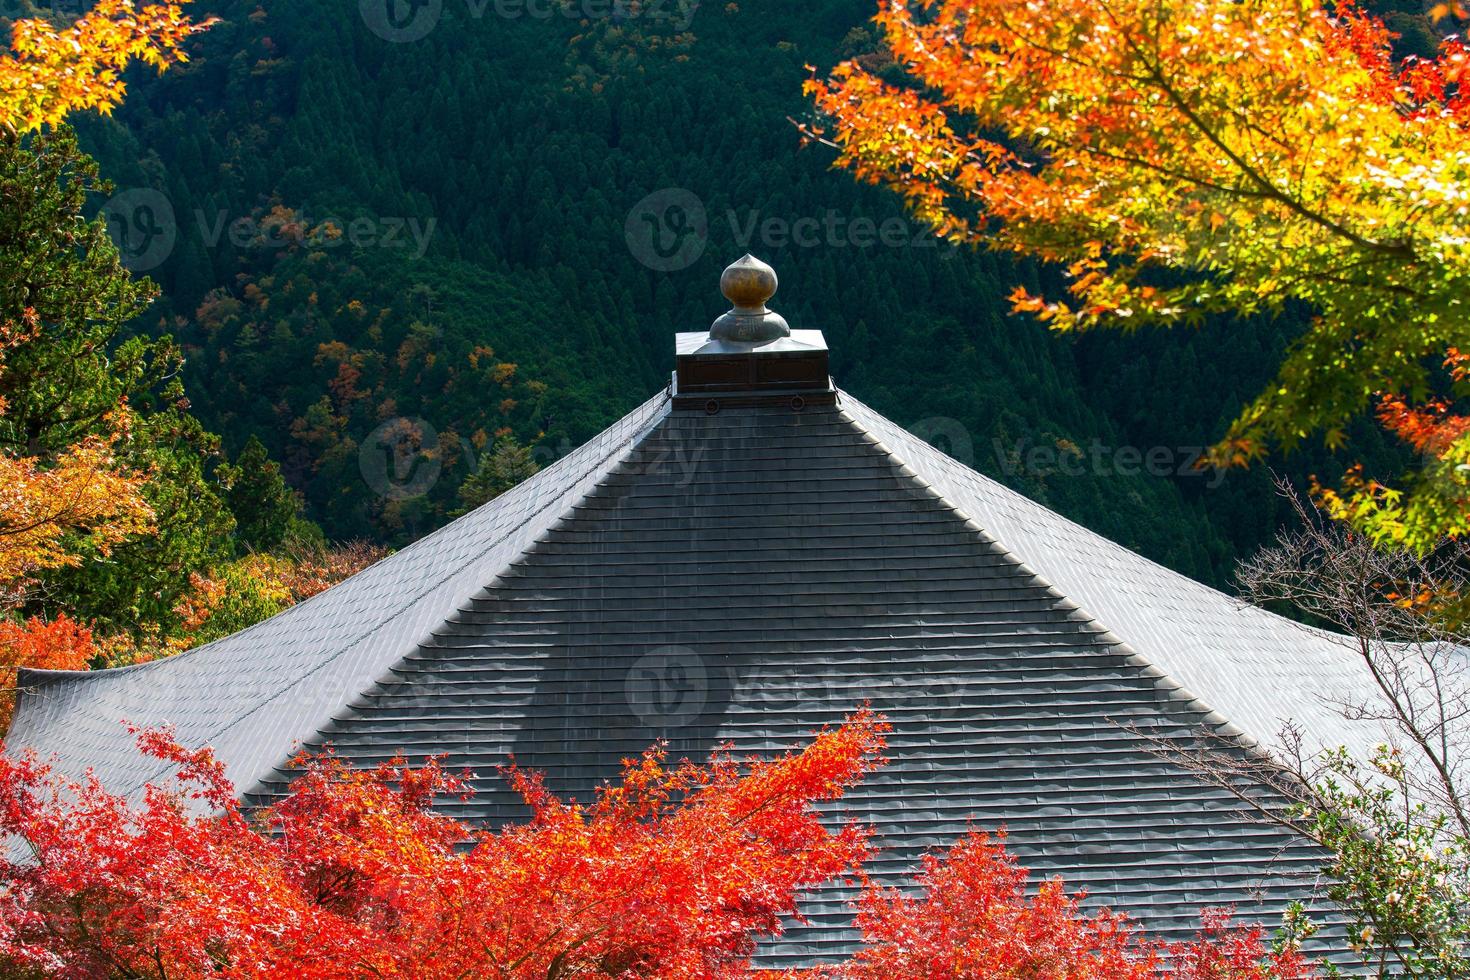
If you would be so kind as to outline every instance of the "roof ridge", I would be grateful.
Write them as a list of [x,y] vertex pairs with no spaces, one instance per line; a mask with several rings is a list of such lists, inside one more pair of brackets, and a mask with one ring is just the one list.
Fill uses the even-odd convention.
[[[554,510],[559,516],[584,495],[578,491],[588,478],[601,473],[654,430],[667,414],[668,393],[664,390],[630,412],[602,434],[618,433],[598,447],[598,437],[544,470],[462,518],[435,531],[331,589],[240,632],[185,653],[146,664],[98,672],[54,672],[72,680],[86,678],[103,682],[151,665],[187,669],[210,658],[191,655],[245,646],[251,635],[292,620],[315,602],[318,608],[355,581],[363,589],[366,576],[382,575],[384,569],[408,565],[414,556],[432,551],[434,542],[453,540],[452,527],[464,534],[465,522],[510,509],[530,497],[533,505],[513,526],[502,530],[487,526],[486,531],[498,531],[497,540],[472,551],[428,579],[420,579],[412,595],[383,617],[355,628],[350,637],[335,645],[330,653],[301,666],[308,668],[285,678],[268,693],[250,700],[226,721],[209,725],[207,731],[187,733],[191,742],[213,745],[264,709],[355,651],[390,624],[414,613],[423,602],[456,576],[465,574],[477,559],[495,550],[488,545],[508,541]],[[254,788],[275,766],[262,766],[246,780],[231,774],[242,793]],[[130,795],[169,770],[167,766],[150,767],[148,774],[120,791]],[[16,722],[22,722],[22,712],[40,692],[20,691]],[[536,502],[536,490],[548,486],[559,488],[544,502]],[[508,552],[502,566],[508,567],[522,552]],[[341,702],[329,708],[323,724],[328,723]],[[372,682],[357,691],[369,689],[386,671],[378,670]],[[289,758],[290,751],[272,754],[282,762]],[[388,666],[393,667],[404,658],[401,652]],[[424,637],[415,633],[414,648]],[[47,674],[42,681],[57,679]]]
[[[1267,745],[1287,722],[1314,721],[1304,727],[1328,747],[1346,742],[1359,751],[1380,738],[1379,732],[1361,734],[1338,714],[1329,726],[1309,697],[1288,706],[1301,714],[1260,711],[1258,702],[1276,695],[1325,695],[1335,685],[1359,680],[1346,675],[1361,672],[1361,663],[1349,656],[1331,657],[1325,648],[1348,654],[1347,638],[1309,627],[1249,604],[1173,570],[1083,526],[958,461],[842,391],[839,411],[894,459],[905,476],[980,531],[1004,555],[1107,636],[1140,665],[1157,672],[1157,685],[1174,699],[1189,700],[1245,743],[1258,748]],[[1191,657],[1199,658],[1199,636],[1186,632],[1165,636],[1194,610],[1218,620],[1227,611],[1234,625],[1253,633],[1277,633],[1288,629],[1299,638],[1287,655],[1302,654],[1302,663],[1275,662],[1278,672],[1298,682],[1281,691],[1260,690],[1242,694],[1225,674],[1246,672],[1250,667],[1229,661],[1210,664],[1188,663]],[[1078,594],[1083,590],[1028,562],[1007,531],[1024,540],[1022,516],[1015,514],[1008,530],[1000,512],[1008,506],[1026,512],[1024,518],[1057,537],[1081,539],[1072,543],[1092,548],[1084,564],[1142,563],[1130,571],[1158,579],[1155,592],[1169,592],[1170,616],[1157,609],[1128,609],[1141,583],[1121,581],[1091,596]],[[942,484],[967,480],[978,485],[972,499],[959,500],[932,477]],[[1052,553],[1063,549],[1037,547],[1056,561],[1072,561],[1072,556]],[[980,493],[990,493],[992,514],[985,515]],[[1267,713],[1279,714],[1273,728],[1261,721]],[[1315,684],[1300,682],[1316,668]],[[1258,661],[1278,651],[1258,650]],[[1315,652],[1317,663],[1307,663],[1307,654]],[[1146,621],[1148,628],[1137,628],[1134,619]]]
[[[659,413],[628,438],[615,443],[613,447],[585,469],[581,478],[571,483],[570,487],[525,517],[505,534],[506,538],[527,527],[557,506],[559,514],[567,509],[564,503],[570,497],[580,500],[586,492],[577,493],[574,489],[581,480],[602,470],[612,463],[613,469],[617,465],[615,461],[641,442],[660,425],[667,413]],[[317,664],[312,670],[300,677],[292,684],[256,705],[253,709],[220,730],[217,734],[222,734],[243,721],[256,711],[313,674],[318,672],[347,653],[366,637],[366,633],[355,638],[330,658]],[[446,574],[431,585],[423,587],[411,602],[405,604],[389,621],[405,613],[423,597],[432,593],[456,574],[465,570],[465,564]],[[557,467],[553,465],[482,506],[479,510],[491,509],[498,501],[524,487],[527,494],[534,488],[530,485],[539,477],[545,476],[544,482],[552,482],[551,474],[556,473]],[[413,651],[409,650],[403,653],[378,675],[368,687],[358,692],[348,703],[362,696],[363,692],[373,688]],[[450,529],[454,522],[449,523],[414,544],[413,548],[427,542]],[[266,777],[266,773],[280,767],[274,766],[257,775],[249,790],[254,790]],[[667,403],[668,397],[667,392],[662,392],[638,409],[634,413],[654,402]],[[511,555],[505,566],[512,564],[526,552],[522,549]],[[333,725],[333,718],[330,713],[327,718],[316,730],[320,731]],[[413,646],[414,651],[422,645],[422,638]],[[289,759],[289,755],[282,758],[282,764]],[[565,462],[570,456],[558,462]],[[502,573],[497,571],[496,578]],[[605,472],[598,482],[605,477]]]
[[[344,712],[352,710],[354,703],[382,688],[385,682],[397,678],[398,670],[424,651],[449,651],[429,641],[438,639],[444,625],[469,611],[469,604],[496,583],[504,579],[505,573],[531,555],[537,554],[548,545],[547,536],[566,521],[569,514],[584,500],[599,488],[608,486],[608,481],[628,465],[628,456],[645,443],[668,420],[668,413],[662,413],[651,420],[642,430],[602,458],[599,465],[589,469],[588,476],[600,472],[592,485],[575,494],[575,498],[560,511],[560,516],[545,525],[534,538],[514,554],[500,571],[472,594],[465,596],[450,613],[411,649],[406,651],[383,671],[374,681],[343,704],[339,710]],[[318,728],[318,734],[339,725],[335,715]],[[263,775],[252,789],[258,788],[269,776]],[[574,495],[568,490],[558,501]],[[660,397],[668,399],[667,389]],[[530,524],[529,518],[519,526]],[[549,506],[536,515],[544,514]]]
[[1202,714],[1202,721],[1223,735],[1253,744],[1257,741],[1233,723],[1205,699],[1193,693],[1187,686],[1150,658],[1138,651],[1094,614],[1080,605],[1047,577],[1031,566],[992,533],[983,528],[969,512],[947,496],[915,470],[898,451],[876,435],[861,421],[847,411],[845,400],[867,408],[843,392],[838,411],[861,433],[871,438],[874,446],[894,461],[896,470],[920,492],[926,494],[952,512],[981,539],[992,546],[1001,559],[1037,583],[1057,602],[1058,608],[1078,615],[1068,618],[1097,627],[1096,641],[1116,648],[1132,666],[1139,668],[1165,696]]

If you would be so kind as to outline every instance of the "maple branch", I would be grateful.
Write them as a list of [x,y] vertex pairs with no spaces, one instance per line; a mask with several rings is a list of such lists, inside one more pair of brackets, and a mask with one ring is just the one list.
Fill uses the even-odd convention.
[[1365,238],[1326,216],[1309,208],[1302,202],[1280,190],[1273,182],[1251,165],[1220,137],[1165,77],[1160,66],[1154,66],[1152,77],[1183,116],[1211,143],[1221,150],[1244,175],[1259,187],[1266,197],[1276,201],[1302,217],[1362,248],[1412,258],[1417,257],[1408,242],[1384,243]]
[[70,500],[57,506],[48,516],[33,519],[29,524],[19,525],[0,525],[0,538],[21,535],[52,524],[59,524],[66,515],[78,509],[79,502],[98,474],[98,470],[94,467],[85,478],[81,485],[75,488]]
[[1229,186],[1218,182],[1141,158],[1100,148],[1088,143],[1081,143],[1076,147],[1084,152],[1118,162],[1140,167],[1159,174],[1232,196],[1250,199],[1268,199],[1272,196],[1264,191]]
[[1300,216],[1349,241],[1361,248],[1415,258],[1415,254],[1408,242],[1384,243],[1365,238],[1326,216],[1307,207],[1304,203],[1280,190],[1275,183],[1248,162],[1216,132],[1166,76],[1161,61],[1151,60],[1119,19],[1110,4],[1104,0],[1099,0],[1098,5],[1106,13],[1126,45],[1148,70],[1145,79],[1154,82],[1192,126],[1231,161],[1247,178],[1257,185],[1266,197],[1276,201]]

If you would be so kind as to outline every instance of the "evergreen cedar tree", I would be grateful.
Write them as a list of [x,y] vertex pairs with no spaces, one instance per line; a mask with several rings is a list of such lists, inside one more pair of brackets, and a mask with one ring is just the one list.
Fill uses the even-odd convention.
[[827,119],[808,134],[836,145],[839,165],[901,194],[914,213],[950,239],[983,243],[1066,267],[1065,299],[1020,286],[1010,295],[1014,310],[1033,313],[1060,331],[1199,323],[1209,314],[1248,316],[1304,306],[1317,314],[1281,360],[1278,374],[1240,413],[1211,456],[1218,465],[1242,464],[1318,431],[1335,447],[1379,392],[1382,420],[1424,454],[1424,467],[1399,490],[1352,471],[1341,494],[1322,494],[1334,509],[1383,541],[1420,548],[1470,529],[1470,439],[1463,419],[1446,419],[1442,401],[1411,409],[1436,383],[1458,389],[1469,321],[1470,251],[1464,240],[1465,202],[1470,191],[1470,92],[1460,84],[1470,53],[1458,36],[1446,38],[1436,56],[1395,60],[1384,23],[1347,2],[1328,6],[1308,0],[1099,0],[882,0],[877,18],[889,57],[852,60],[807,87]]
[[382,549],[361,544],[327,547],[317,529],[297,516],[300,502],[258,444],[247,444],[234,467],[224,461],[216,438],[193,417],[178,377],[183,355],[169,337],[138,337],[128,327],[156,296],[155,286],[128,273],[102,219],[85,218],[88,196],[111,191],[70,130],[60,126],[26,136],[0,130],[0,356],[0,734],[8,725],[18,667],[69,669],[130,662],[183,649],[243,628],[325,588],[381,557]]
[[38,573],[81,564],[78,538],[92,554],[107,556],[123,540],[154,529],[154,513],[142,494],[143,474],[118,458],[135,435],[135,415],[125,403],[128,393],[157,383],[170,369],[167,349],[140,341],[120,345],[111,343],[123,323],[147,306],[148,286],[131,282],[101,226],[79,218],[87,193],[97,187],[96,173],[65,134],[38,136],[34,151],[21,149],[18,137],[0,132],[0,189],[6,204],[0,216],[0,372],[0,601],[12,595]]
[[[148,373],[137,346],[109,370],[96,369],[103,352],[85,355],[134,310],[135,289],[118,265],[99,228],[57,217],[79,207],[92,175],[82,166],[69,186],[44,165],[14,168],[14,136],[0,135],[0,190],[6,202],[0,230],[5,242],[0,280],[0,614],[17,606],[38,575],[82,565],[82,553],[107,559],[125,541],[155,531],[154,512],[144,495],[145,474],[119,460],[120,445],[132,438],[133,418],[114,384],[117,374]],[[91,631],[63,613],[52,619],[0,620],[0,734],[7,728],[13,708],[16,667],[84,670],[97,653]],[[38,240],[47,242],[47,261],[36,263],[19,253]],[[73,165],[61,138],[62,170]],[[109,322],[104,310],[119,313]]]
[[[873,850],[868,830],[855,824],[825,825],[816,805],[837,799],[881,762],[887,724],[864,709],[838,728],[822,730],[802,749],[765,762],[717,752],[707,764],[669,763],[659,747],[626,764],[622,777],[586,804],[559,800],[532,774],[511,767],[505,772],[533,812],[529,822],[492,832],[455,823],[430,809],[435,797],[466,793],[465,781],[433,761],[414,769],[399,760],[370,771],[353,770],[331,754],[297,760],[301,770],[285,798],[259,817],[242,811],[221,764],[207,751],[186,750],[163,731],[137,732],[140,749],[177,770],[175,783],[150,786],[136,807],[93,782],[65,780],[34,758],[0,757],[0,835],[23,840],[29,853],[0,866],[0,954],[12,969],[80,977],[469,976],[508,978],[643,977],[678,980],[748,977],[755,943],[778,935],[806,888],[856,876]],[[1058,880],[1028,893],[1026,873],[1005,855],[1001,841],[976,833],[925,863],[916,896],[867,887],[858,905],[865,945],[849,964],[786,975],[790,980],[1066,977],[1072,980],[1307,980],[1316,970],[1293,949],[1268,950],[1257,929],[1230,927],[1221,912],[1210,912],[1198,942],[1169,947],[1147,942],[1119,915],[1083,912]]]

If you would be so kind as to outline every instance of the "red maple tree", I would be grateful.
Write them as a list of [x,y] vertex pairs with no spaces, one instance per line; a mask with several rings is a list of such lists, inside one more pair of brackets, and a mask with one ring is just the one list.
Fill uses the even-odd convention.
[[398,763],[357,771],[332,754],[306,759],[287,799],[256,820],[241,809],[223,766],[208,750],[186,751],[166,731],[139,732],[141,750],[178,768],[175,787],[149,787],[136,804],[105,789],[95,779],[67,780],[37,758],[0,756],[0,836],[24,840],[26,853],[0,864],[0,958],[19,966],[74,976],[334,977],[368,975],[529,977],[634,976],[713,978],[745,975],[758,938],[778,933],[804,891],[856,870],[869,853],[868,832],[851,824],[829,831],[813,804],[835,799],[878,762],[887,725],[863,711],[840,728],[821,731],[804,750],[772,760],[739,760],[722,751],[705,764],[669,764],[658,747],[628,764],[622,778],[584,806],[548,794],[538,776],[512,768],[508,775],[534,811],[530,822],[495,833],[472,828],[433,811],[434,799],[467,792],[466,783],[433,761],[417,769]]
[[[660,747],[626,763],[622,777],[582,805],[548,793],[539,776],[511,767],[506,774],[532,809],[530,822],[493,832],[470,827],[433,810],[434,801],[468,793],[467,782],[434,761],[412,768],[399,761],[359,771],[331,753],[299,760],[301,771],[283,802],[257,816],[242,810],[222,763],[207,750],[186,750],[166,731],[136,732],[141,750],[177,770],[172,786],[149,786],[137,801],[112,793],[93,779],[69,780],[35,757],[0,755],[0,837],[13,845],[0,863],[0,973],[98,977],[487,977],[515,980],[603,977],[697,980],[748,977],[757,941],[779,935],[804,892],[838,878],[857,878],[872,850],[867,829],[851,823],[829,828],[815,804],[835,800],[881,761],[887,724],[865,709],[838,728],[819,731],[805,748],[772,760],[738,759],[721,750],[705,764],[669,763]],[[836,973],[788,973],[789,978],[1052,977],[1085,980],[1146,980],[1168,950],[1135,939],[1125,918],[1106,912],[1085,915],[1057,881],[1026,898],[1026,877],[995,840],[975,835],[925,865],[918,899],[869,887],[858,914],[867,946]],[[1220,927],[1188,955],[1171,955],[1178,980],[1300,980],[1310,973],[1296,955],[1269,957],[1255,933]]]
[[1232,926],[1228,909],[1206,909],[1202,930],[1194,942],[1169,944],[1146,940],[1127,916],[1105,909],[1089,913],[1081,908],[1082,893],[1069,893],[1057,877],[1034,884],[1004,847],[1004,837],[971,832],[945,853],[926,856],[918,878],[917,895],[870,884],[857,904],[864,944],[848,963],[789,975],[785,980],[931,980],[938,977],[1001,980],[1310,980],[1316,970],[1292,944],[1270,950],[1260,928]]

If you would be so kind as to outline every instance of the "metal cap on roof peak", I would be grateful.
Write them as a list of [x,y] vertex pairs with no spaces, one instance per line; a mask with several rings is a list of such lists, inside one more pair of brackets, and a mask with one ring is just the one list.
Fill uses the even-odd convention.
[[710,335],[713,339],[757,343],[791,336],[791,330],[784,318],[768,309],[765,305],[775,294],[779,286],[779,280],[773,267],[747,253],[724,270],[720,281],[721,291],[734,307],[718,318],[711,327]]
[[827,346],[819,330],[792,330],[784,318],[765,307],[776,292],[779,284],[774,268],[748,254],[726,268],[721,278],[721,290],[734,307],[716,320],[707,333],[680,333],[676,341],[676,370],[671,392],[675,409],[699,409],[713,413],[727,406],[786,404],[799,411],[811,404],[833,404],[836,396],[829,374]]

